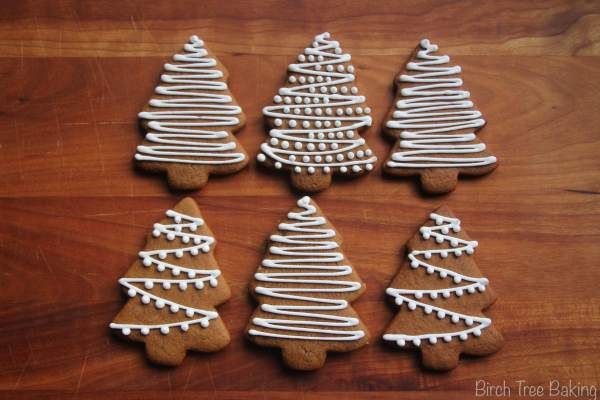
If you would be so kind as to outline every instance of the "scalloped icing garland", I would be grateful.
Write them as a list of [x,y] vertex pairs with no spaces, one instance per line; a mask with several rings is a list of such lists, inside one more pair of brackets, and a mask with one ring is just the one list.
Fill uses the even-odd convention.
[[470,255],[478,245],[477,241],[468,241],[449,235],[450,231],[459,232],[461,228],[459,219],[432,213],[429,218],[435,222],[435,226],[424,226],[419,229],[424,240],[435,239],[436,243],[450,242],[452,249],[439,249],[413,250],[408,256],[412,269],[425,268],[427,274],[438,274],[441,279],[451,277],[454,283],[468,282],[468,284],[456,287],[432,290],[419,290],[395,288],[390,287],[386,290],[387,294],[394,297],[396,304],[401,305],[406,303],[408,310],[413,311],[420,307],[428,315],[435,312],[438,319],[450,318],[453,323],[457,324],[462,321],[468,328],[456,332],[436,333],[430,333],[418,335],[396,334],[385,334],[382,339],[395,342],[403,348],[408,342],[418,347],[424,339],[435,345],[439,339],[449,342],[456,336],[462,341],[466,341],[469,335],[480,336],[482,330],[491,325],[491,319],[463,314],[418,301],[426,295],[435,300],[439,296],[447,298],[453,295],[461,297],[464,293],[472,294],[477,290],[481,292],[485,291],[488,284],[488,279],[467,276],[448,269],[436,266],[419,258],[431,259],[434,255],[445,258],[452,254],[458,258],[465,253]]
[[[187,275],[186,279],[130,278],[119,278],[119,283],[127,289],[128,296],[133,297],[139,296],[142,304],[147,305],[153,302],[158,310],[168,306],[171,313],[178,313],[182,311],[188,319],[180,322],[160,324],[133,324],[111,323],[109,328],[121,330],[124,335],[128,335],[134,330],[139,330],[142,335],[148,335],[152,329],[158,329],[163,334],[168,334],[171,327],[178,327],[184,332],[188,330],[191,325],[198,324],[204,328],[208,327],[210,320],[218,318],[218,312],[199,309],[174,302],[148,292],[158,283],[166,290],[170,290],[173,284],[184,292],[190,283],[195,289],[202,290],[207,282],[212,287],[216,287],[221,273],[218,269],[197,269],[181,266],[164,261],[169,255],[174,255],[177,259],[183,257],[184,253],[188,253],[192,256],[197,256],[200,252],[207,253],[214,242],[214,237],[192,233],[205,223],[201,218],[189,216],[169,209],[165,215],[173,220],[174,224],[167,224],[155,223],[152,235],[157,238],[163,235],[170,241],[178,239],[184,244],[190,245],[175,249],[160,249],[138,252],[144,266],[148,268],[153,267],[160,272],[169,270],[171,275],[176,277],[183,273]],[[143,288],[136,285],[142,284]]]

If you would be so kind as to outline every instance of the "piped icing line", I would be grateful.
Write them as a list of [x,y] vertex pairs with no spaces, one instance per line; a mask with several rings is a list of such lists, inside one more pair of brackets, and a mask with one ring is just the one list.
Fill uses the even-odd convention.
[[474,132],[453,133],[465,129],[476,129],[486,124],[480,112],[475,110],[468,91],[457,90],[463,83],[459,77],[453,76],[461,72],[460,66],[443,65],[451,61],[447,55],[432,55],[439,47],[425,38],[420,42],[421,49],[416,54],[417,61],[411,61],[406,66],[407,71],[414,71],[415,74],[401,74],[398,81],[416,85],[400,89],[402,98],[396,103],[396,109],[386,126],[391,129],[401,129],[399,146],[402,150],[393,153],[387,164],[390,167],[415,168],[456,167],[474,167],[492,164],[497,161],[494,156],[478,157],[437,157],[431,155],[440,154],[473,154],[483,152],[487,147],[482,143],[468,143],[476,139]]
[[312,175],[319,169],[328,175],[334,169],[343,173],[349,172],[358,173],[364,170],[371,170],[376,159],[370,149],[356,149],[365,145],[365,140],[356,132],[362,128],[371,125],[370,108],[363,105],[365,97],[358,94],[358,88],[345,86],[355,81],[354,67],[342,65],[351,60],[351,55],[342,52],[338,42],[330,39],[330,34],[326,32],[316,36],[312,47],[306,49],[298,58],[299,62],[289,65],[289,82],[297,85],[281,88],[274,98],[275,105],[265,107],[262,114],[272,119],[275,126],[269,133],[271,140],[261,145],[261,153],[257,155],[258,162],[265,162],[269,158],[273,161],[275,168],[279,169],[287,164],[296,174],[305,170]]
[[424,226],[420,228],[421,237],[425,240],[434,239],[438,244],[449,242],[451,249],[441,249],[413,250],[408,256],[412,269],[424,268],[429,275],[436,273],[440,279],[451,278],[455,284],[463,282],[469,282],[465,285],[438,289],[418,289],[388,288],[385,292],[393,298],[398,306],[405,304],[410,312],[418,308],[428,315],[434,313],[438,319],[449,318],[453,324],[462,323],[466,328],[453,332],[429,333],[418,335],[411,335],[400,333],[384,334],[384,340],[395,342],[402,347],[409,343],[419,347],[423,340],[427,340],[431,344],[436,344],[439,338],[448,343],[457,336],[461,341],[466,341],[470,335],[480,336],[483,330],[491,325],[491,319],[487,318],[463,314],[419,301],[423,296],[428,296],[434,300],[441,296],[448,299],[452,295],[459,297],[466,293],[484,292],[489,282],[486,278],[471,277],[423,261],[418,257],[422,256],[429,260],[434,255],[444,258],[451,254],[458,258],[465,253],[471,256],[478,245],[477,241],[469,241],[452,236],[449,232],[461,232],[460,219],[445,216],[435,213],[431,213],[429,218],[435,222],[436,226]]
[[[280,223],[279,228],[286,235],[272,235],[270,239],[274,244],[269,249],[270,254],[292,258],[268,259],[263,260],[262,266],[278,272],[255,273],[255,279],[265,285],[254,288],[256,293],[267,297],[270,302],[277,303],[277,299],[299,301],[299,305],[263,303],[260,307],[265,313],[295,318],[293,319],[253,317],[252,322],[256,328],[248,330],[250,335],[276,338],[331,341],[353,341],[364,337],[364,331],[336,329],[343,327],[357,327],[360,321],[356,318],[328,314],[324,312],[344,310],[348,307],[348,301],[341,299],[329,299],[318,294],[352,292],[359,290],[361,286],[360,282],[338,280],[334,278],[351,275],[353,269],[347,265],[336,265],[344,259],[342,254],[334,250],[340,246],[333,240],[327,240],[335,237],[335,230],[320,227],[326,223],[325,217],[315,215],[316,209],[309,197],[304,197],[296,203],[304,211],[288,213],[288,219],[295,221],[291,223]],[[291,287],[270,286],[269,283],[289,284]],[[281,331],[281,334],[260,329],[264,328]],[[285,270],[310,270],[308,271],[289,272]],[[301,334],[312,332],[315,336]],[[311,279],[313,278],[333,278],[331,279]],[[307,287],[303,285],[311,285],[317,287]]]
[[[166,98],[151,99],[149,105],[162,111],[145,111],[138,114],[139,118],[148,120],[148,131],[145,138],[152,145],[139,145],[135,156],[136,160],[196,164],[226,164],[239,163],[245,159],[245,154],[235,151],[238,145],[233,141],[224,141],[230,134],[227,130],[217,131],[200,129],[204,127],[220,127],[235,126],[240,123],[239,116],[242,111],[239,106],[231,104],[233,100],[230,95],[219,93],[228,89],[227,83],[219,80],[223,78],[223,72],[215,68],[218,64],[214,58],[208,57],[208,53],[204,47],[204,42],[196,36],[192,36],[189,43],[184,45],[185,53],[174,55],[173,60],[178,63],[165,63],[164,70],[175,74],[166,73],[161,75],[161,84],[155,90],[156,94],[164,96],[174,96],[174,98]],[[206,93],[202,91],[214,91],[218,93]]]
[[180,279],[166,278],[128,277],[119,279],[119,283],[126,289],[129,297],[139,296],[142,304],[147,305],[153,303],[157,311],[167,306],[172,314],[183,312],[186,319],[179,322],[160,324],[111,323],[110,328],[120,330],[124,335],[128,335],[135,330],[139,330],[144,336],[149,334],[153,329],[157,329],[163,334],[169,334],[170,328],[178,327],[184,332],[188,330],[191,325],[198,324],[204,328],[208,327],[210,320],[218,318],[219,314],[214,311],[200,309],[172,301],[150,292],[158,284],[165,290],[169,290],[175,285],[181,291],[185,291],[190,286],[197,290],[201,290],[206,287],[206,283],[213,288],[218,286],[218,278],[222,273],[217,269],[201,269],[182,266],[164,261],[169,255],[173,255],[177,258],[181,258],[187,252],[193,257],[201,253],[207,253],[214,242],[214,237],[193,233],[205,223],[201,218],[190,216],[170,209],[164,214],[174,222],[169,224],[155,223],[152,232],[152,236],[157,238],[163,236],[169,241],[178,240],[184,244],[195,243],[194,245],[171,249],[160,249],[138,252],[143,265],[148,268],[154,266],[159,273],[169,269],[170,276],[178,276],[182,273],[186,274],[187,278]]

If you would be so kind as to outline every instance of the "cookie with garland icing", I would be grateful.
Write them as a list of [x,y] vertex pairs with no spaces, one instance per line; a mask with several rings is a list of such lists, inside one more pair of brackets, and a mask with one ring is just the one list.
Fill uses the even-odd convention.
[[383,339],[393,345],[402,348],[415,348],[421,350],[422,362],[425,367],[436,370],[448,370],[458,366],[460,353],[484,357],[499,350],[503,343],[503,337],[483,311],[492,305],[497,297],[475,263],[473,255],[478,245],[477,241],[471,240],[461,226],[461,222],[447,207],[443,206],[431,213],[428,220],[407,244],[407,259],[401,267],[386,292],[400,309],[385,331]]
[[195,201],[190,198],[185,198],[165,214],[165,218],[155,224],[147,239],[144,250],[139,252],[138,258],[119,282],[129,299],[110,325],[115,332],[127,339],[144,343],[148,358],[155,363],[174,366],[182,362],[188,350],[203,352],[215,352],[226,346],[230,341],[229,334],[215,307],[229,299],[230,290],[213,255],[216,242],[211,231],[205,223]]
[[248,339],[261,346],[280,348],[285,365],[298,370],[313,370],[324,366],[328,351],[345,352],[355,350],[366,345],[369,339],[369,333],[350,303],[359,297],[365,289],[365,285],[341,251],[342,238],[310,197],[303,197],[279,224],[277,230],[269,239],[265,256],[250,286],[250,292],[260,305],[253,314],[246,328]]
[[474,106],[469,92],[462,87],[463,82],[460,77],[461,67],[450,64],[450,58],[446,55],[437,55],[438,46],[424,38],[410,57],[404,69],[396,79],[396,96],[395,101],[384,123],[384,133],[397,140],[383,168],[386,173],[397,176],[420,176],[421,186],[427,192],[435,194],[450,192],[455,189],[460,175],[474,176],[487,174],[497,167],[497,158],[487,152],[486,145],[479,140],[474,133],[486,124],[481,113]]
[[268,141],[261,145],[257,160],[266,166],[289,173],[293,187],[306,192],[316,192],[329,188],[333,174],[351,177],[363,175],[373,169],[376,158],[360,133],[372,125],[371,111],[364,96],[360,95],[356,83],[355,68],[351,63],[351,55],[343,52],[338,42],[332,39],[328,32],[316,36],[311,46],[299,55],[296,62],[289,65],[287,82],[273,98],[273,104],[264,108],[263,113],[270,129]]
[[245,124],[245,116],[227,86],[228,72],[215,56],[204,46],[204,42],[196,36],[192,36],[182,52],[174,55],[172,61],[166,63],[158,85],[151,100],[139,115],[140,123],[146,133],[144,141],[137,149],[135,156],[137,166],[144,170],[165,173],[171,188],[189,190],[203,188],[211,174],[230,174],[238,171],[245,167],[248,161],[247,154],[233,134]]

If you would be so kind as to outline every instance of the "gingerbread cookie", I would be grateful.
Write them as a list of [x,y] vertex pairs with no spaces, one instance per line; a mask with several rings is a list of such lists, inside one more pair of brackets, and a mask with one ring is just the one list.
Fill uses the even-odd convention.
[[205,185],[210,174],[229,174],[241,170],[247,163],[247,155],[232,133],[240,129],[244,125],[245,117],[228,88],[227,81],[228,74],[222,64],[204,47],[204,43],[196,36],[192,36],[189,43],[185,44],[183,53],[174,55],[173,62],[164,65],[165,73],[161,75],[160,84],[155,90],[155,95],[139,116],[141,124],[146,132],[144,143],[138,147],[135,156],[138,166],[145,170],[166,173],[170,187],[178,189],[198,189]]
[[203,352],[214,352],[226,346],[230,340],[228,332],[214,307],[226,301],[230,296],[230,290],[213,256],[214,247],[216,243],[212,233],[203,220],[197,205],[191,198],[186,198],[166,213],[166,218],[155,224],[152,232],[148,235],[145,249],[139,253],[139,258],[119,281],[130,299],[109,326],[123,336],[134,341],[144,342],[148,357],[154,362],[165,365],[176,365],[182,362],[188,349]]
[[482,312],[496,301],[496,294],[490,289],[488,279],[482,276],[472,256],[479,243],[470,239],[461,227],[460,222],[447,207],[441,207],[430,215],[430,219],[407,244],[407,259],[386,291],[400,308],[398,313],[386,330],[383,339],[402,347],[412,347],[421,349],[423,366],[437,370],[447,370],[457,367],[461,353],[480,356],[491,354],[499,350],[503,343],[502,335],[493,327],[491,319],[487,318]]
[[385,171],[392,175],[402,176],[419,175],[423,189],[430,193],[446,193],[455,189],[459,175],[482,175],[490,172],[497,167],[497,158],[486,152],[486,145],[479,141],[474,133],[485,124],[481,113],[473,107],[469,92],[461,89],[462,81],[458,75],[462,67],[450,65],[448,55],[436,55],[438,47],[425,38],[413,53],[404,71],[397,77],[397,94],[394,107],[391,109],[383,130],[397,141],[384,167]]
[[247,327],[248,338],[258,345],[281,348],[284,361],[291,368],[301,370],[311,370],[323,367],[328,351],[345,352],[357,349],[367,344],[369,336],[367,330],[350,304],[364,292],[365,286],[340,250],[342,239],[309,196],[298,200],[297,205],[278,226],[278,230],[270,237],[265,258],[255,275],[255,280],[251,285],[251,292],[260,305],[255,311]]
[[338,42],[331,39],[329,32],[315,36],[313,44],[298,56],[298,63],[289,64],[288,82],[274,97],[274,105],[265,107],[263,113],[270,128],[270,140],[261,145],[261,151],[257,157],[258,161],[270,167],[290,173],[293,186],[300,190],[311,192],[323,190],[330,186],[332,175],[359,176],[373,169],[376,158],[359,133],[371,125],[370,109],[365,103],[365,97],[360,95],[355,80],[355,67],[350,64],[351,58],[350,54],[343,53]]

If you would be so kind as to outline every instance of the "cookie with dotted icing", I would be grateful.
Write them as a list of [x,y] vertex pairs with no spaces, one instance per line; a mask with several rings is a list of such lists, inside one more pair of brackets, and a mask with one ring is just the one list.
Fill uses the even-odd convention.
[[250,287],[251,294],[260,304],[252,316],[246,329],[248,337],[251,341],[261,346],[280,348],[286,365],[296,370],[314,370],[324,365],[328,351],[347,352],[360,348],[368,343],[369,333],[350,304],[362,294],[366,287],[341,251],[342,238],[310,197],[303,197],[279,224],[277,230],[269,239],[265,256]]
[[170,186],[176,189],[190,190],[202,188],[207,182],[210,174],[230,174],[238,171],[245,167],[248,161],[247,154],[233,134],[245,124],[245,116],[227,86],[228,74],[226,69],[197,36],[192,36],[182,52],[174,55],[172,61],[164,65],[164,70],[152,99],[139,115],[140,123],[146,133],[144,141],[137,149],[135,156],[137,166],[144,170],[165,173]]
[[230,341],[229,334],[215,307],[230,298],[230,289],[221,272],[213,255],[216,242],[214,236],[204,221],[196,203],[190,198],[185,198],[165,214],[165,218],[155,224],[147,239],[144,250],[139,252],[138,258],[119,282],[129,299],[110,325],[113,330],[125,338],[145,344],[146,353],[151,361],[164,365],[179,365],[183,360],[188,349],[201,352],[215,352],[226,346]]
[[371,111],[356,85],[355,68],[350,62],[351,55],[343,52],[338,42],[332,39],[328,32],[315,36],[311,47],[306,48],[295,63],[289,65],[287,82],[274,97],[273,104],[264,108],[263,113],[270,128],[268,141],[262,144],[256,159],[261,163],[275,169],[289,172],[293,187],[303,191],[314,192],[330,187],[332,174],[353,177],[365,174],[373,169],[376,158],[360,133],[372,124]]
[[418,348],[421,352],[423,366],[437,370],[449,370],[458,366],[460,353],[484,357],[499,350],[503,343],[503,337],[492,324],[492,320],[482,313],[493,304],[497,296],[489,286],[488,278],[483,277],[474,260],[474,253],[478,245],[477,241],[471,240],[461,226],[461,222],[447,207],[443,206],[431,213],[428,220],[407,244],[407,259],[386,291],[399,308],[398,313],[384,332],[383,340],[401,348]]
[[394,105],[391,109],[384,125],[384,133],[397,140],[383,168],[386,173],[397,176],[420,176],[421,186],[427,192],[436,194],[449,192],[455,189],[460,174],[473,176],[487,174],[496,168],[498,159],[487,152],[486,145],[479,140],[474,133],[486,124],[480,111],[475,109],[469,92],[462,88],[461,67],[450,64],[450,58],[446,55],[437,55],[438,46],[423,38],[396,80],[397,91]]

